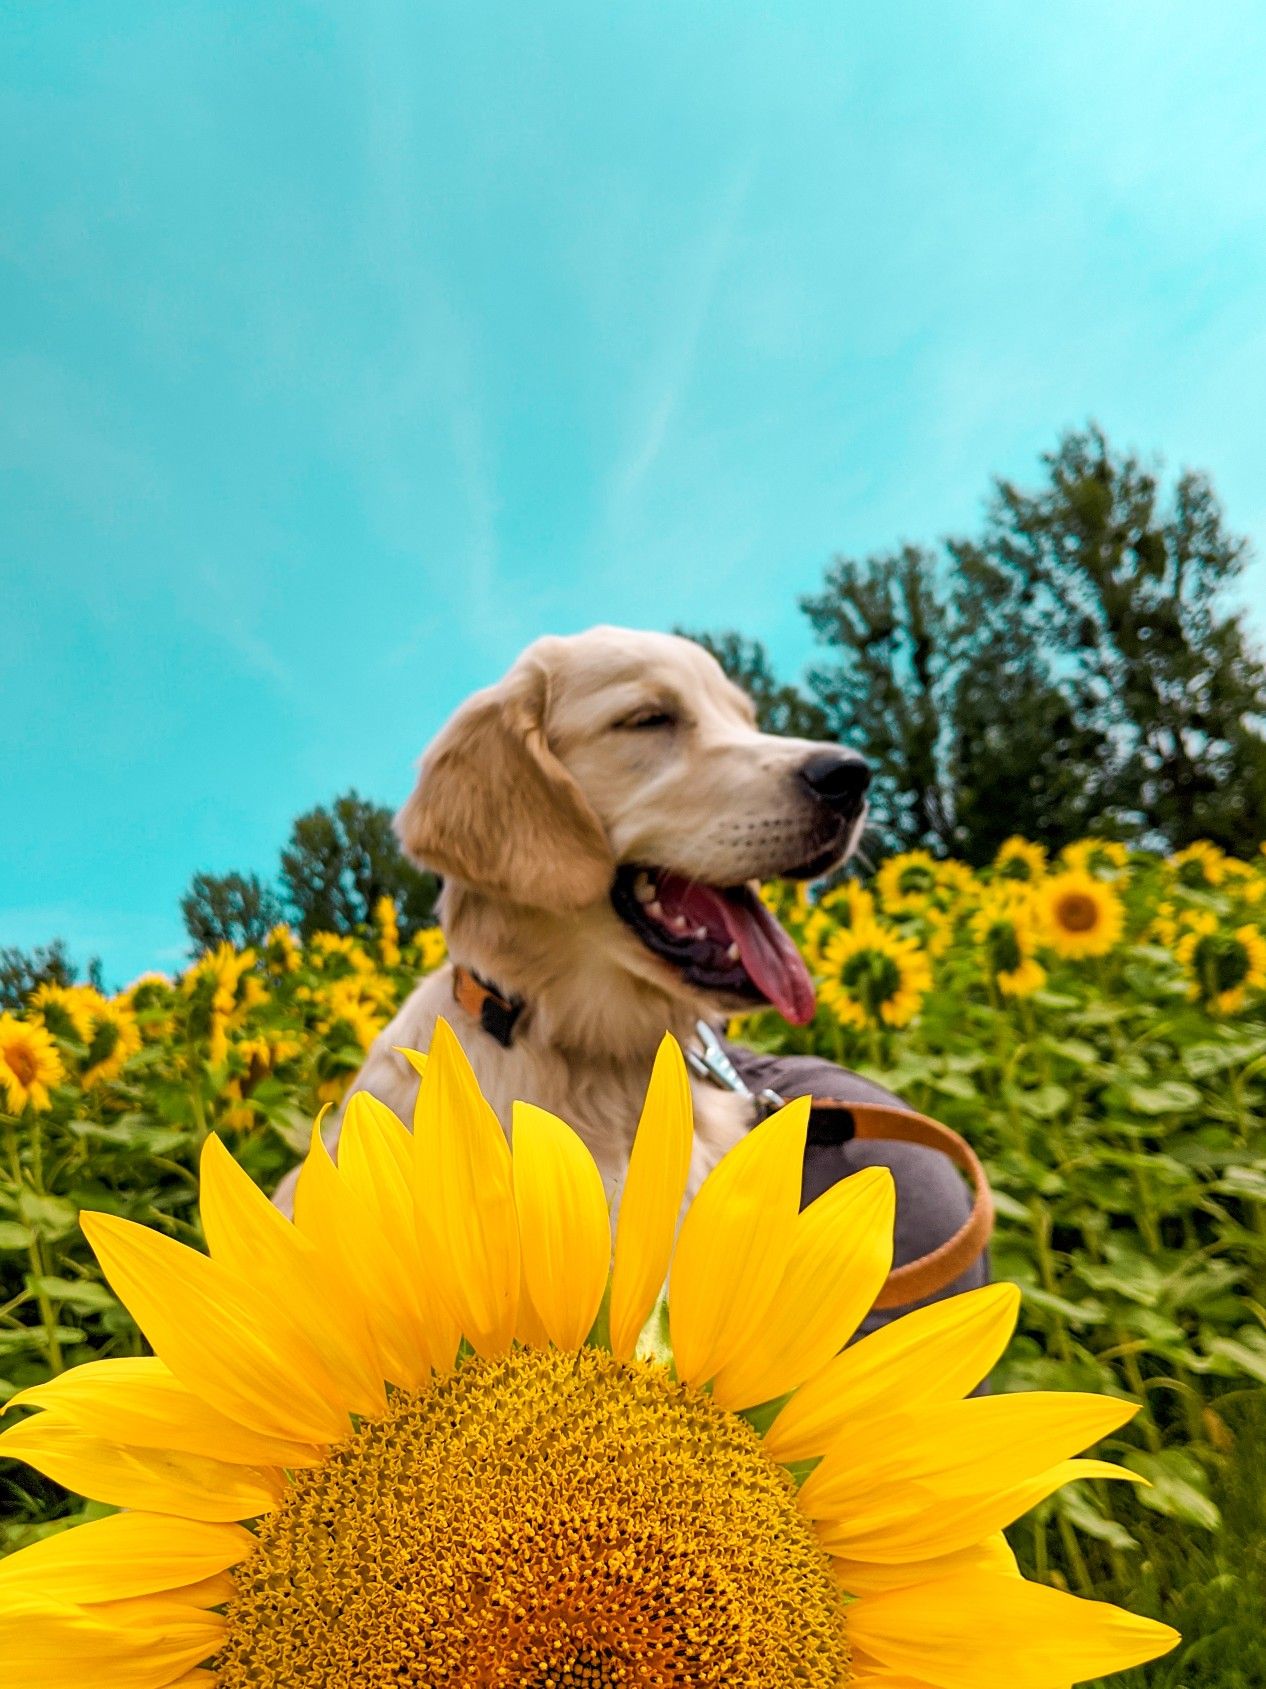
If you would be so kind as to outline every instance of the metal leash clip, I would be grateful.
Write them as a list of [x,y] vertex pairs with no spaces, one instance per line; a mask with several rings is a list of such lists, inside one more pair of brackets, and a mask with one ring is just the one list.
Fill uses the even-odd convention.
[[768,1087],[754,1094],[737,1071],[712,1026],[704,1019],[696,1023],[696,1033],[703,1051],[688,1048],[685,1052],[687,1063],[696,1076],[724,1089],[751,1099],[762,1110],[762,1117],[784,1106],[784,1098]]

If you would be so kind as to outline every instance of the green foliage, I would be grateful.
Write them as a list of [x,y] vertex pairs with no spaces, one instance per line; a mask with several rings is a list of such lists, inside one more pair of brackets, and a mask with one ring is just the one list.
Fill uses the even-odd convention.
[[778,681],[763,650],[731,632],[702,639],[734,677],[779,704],[771,719],[821,720],[825,735],[860,749],[875,766],[872,808],[876,830],[888,848],[933,847],[984,864],[1008,833],[1021,833],[1053,850],[1090,831],[1181,847],[1201,837],[1246,854],[1266,832],[1266,671],[1230,598],[1245,565],[1246,543],[1230,534],[1207,477],[1183,472],[1168,494],[1138,457],[1115,452],[1094,426],[1068,435],[1043,459],[1044,479],[1035,491],[998,481],[978,537],[863,558],[838,558],[802,607],[823,649],[804,690]]
[[[1047,976],[1028,997],[1002,995],[975,918],[1001,887],[944,863],[877,877],[878,911],[862,917],[852,887],[837,888],[816,908],[786,887],[780,912],[823,982],[833,939],[863,917],[917,940],[932,960],[932,985],[912,1025],[851,1027],[823,1006],[811,1027],[793,1030],[771,1011],[745,1017],[735,1034],[763,1048],[821,1052],[872,1076],[962,1132],[985,1158],[999,1207],[992,1267],[1024,1291],[1020,1327],[994,1386],[1108,1391],[1141,1403],[1138,1418],[1097,1452],[1138,1472],[1152,1487],[1084,1482],[1058,1493],[1009,1533],[1028,1574],[1165,1618],[1185,1631],[1180,1653],[1118,1683],[1151,1689],[1253,1689],[1266,1679],[1266,1443],[1266,1161],[1266,979],[1221,1016],[1203,1008],[1183,948],[1183,933],[1243,932],[1266,912],[1266,866],[1115,856],[1088,840],[1080,853],[1125,902],[1126,934],[1105,956],[1062,959],[1052,938],[1037,940]],[[303,949],[277,939],[254,958],[211,957],[172,988],[148,982],[122,1004],[141,1029],[140,1047],[107,1083],[85,1086],[86,1049],[58,1034],[66,1075],[48,1112],[0,1121],[0,1400],[66,1366],[97,1356],[140,1353],[136,1329],[105,1288],[76,1223],[84,1206],[124,1215],[197,1243],[197,1157],[208,1132],[216,1130],[266,1189],[303,1150],[314,1110],[338,1096],[404,992],[443,954],[440,934],[423,930],[401,956],[390,920],[354,937],[319,935]],[[0,1461],[0,1548],[17,1546],[85,1508],[25,1467]]]
[[[69,985],[79,977],[79,970],[69,955],[64,941],[56,937],[50,944],[25,951],[15,947],[0,948],[0,1010],[21,1008],[33,992],[42,984]],[[100,986],[101,970],[100,962],[95,957],[88,963],[87,976],[96,985]]]
[[1144,832],[1162,837],[1175,849],[1203,837],[1242,853],[1253,850],[1266,828],[1266,745],[1260,732],[1266,711],[1266,670],[1250,649],[1241,611],[1227,609],[1226,595],[1243,571],[1247,543],[1226,533],[1219,503],[1207,477],[1186,471],[1163,502],[1156,478],[1136,457],[1114,453],[1101,430],[1070,434],[1044,459],[1049,484],[1033,493],[999,481],[979,549],[1011,586],[1008,601],[1022,612],[1077,720],[1098,732],[1123,800],[1128,799]]
[[872,807],[883,819],[883,834],[893,841],[954,847],[954,820],[943,772],[955,661],[956,640],[947,596],[936,580],[935,562],[929,554],[907,545],[899,554],[872,558],[863,563],[840,558],[828,571],[822,595],[805,599],[802,606],[831,658],[810,674],[810,687],[823,706],[831,737],[862,750],[874,767]]
[[431,918],[439,884],[434,876],[417,870],[403,857],[393,831],[391,810],[363,799],[354,790],[334,800],[330,807],[318,807],[295,819],[289,843],[281,855],[281,884],[294,919],[304,937],[321,930],[349,933],[372,921],[375,904],[385,895],[397,903],[402,933],[409,936]]
[[276,894],[261,882],[258,876],[232,873],[222,876],[197,873],[181,901],[181,913],[195,956],[226,942],[238,949],[258,945],[282,918],[282,909]]
[[[1154,1487],[1136,1492],[1124,1484],[1082,1483],[1059,1493],[1008,1533],[1027,1573],[1164,1618],[1186,1633],[1181,1654],[1113,1682],[1158,1689],[1247,1689],[1266,1680],[1266,1297],[1266,997],[1259,992],[1235,1018],[1212,1018],[1190,996],[1190,981],[1148,924],[1158,907],[1192,922],[1217,910],[1232,929],[1263,907],[1257,875],[1243,881],[1258,901],[1237,902],[1222,892],[1174,893],[1174,870],[1137,855],[1126,893],[1128,941],[1105,957],[1073,963],[1049,956],[1045,986],[1019,1001],[1000,996],[959,918],[949,915],[954,937],[934,964],[935,985],[913,1027],[853,1032],[822,1009],[811,1027],[792,1031],[770,1011],[752,1017],[738,1035],[762,1047],[827,1053],[897,1091],[916,1107],[962,1132],[986,1161],[998,1206],[992,1270],[1024,1290],[1020,1329],[993,1382],[1000,1389],[1073,1389],[1122,1394],[1142,1403],[1138,1418],[1101,1451],[1144,1475]],[[788,897],[782,912],[813,961],[826,934]],[[935,944],[932,917],[892,910],[889,919]]]

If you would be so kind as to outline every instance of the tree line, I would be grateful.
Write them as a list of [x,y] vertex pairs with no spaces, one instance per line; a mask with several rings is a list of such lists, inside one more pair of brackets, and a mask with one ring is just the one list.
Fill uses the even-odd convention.
[[[372,923],[375,903],[385,895],[396,903],[399,930],[404,939],[432,921],[439,883],[435,876],[416,869],[402,854],[392,829],[392,809],[363,798],[354,789],[297,817],[279,857],[276,879],[270,881],[253,872],[195,873],[179,905],[193,957],[225,941],[240,948],[259,944],[273,926],[283,921],[296,928],[305,939],[322,930],[351,934]],[[20,1007],[41,983],[71,984],[80,972],[61,939],[32,950],[0,949],[0,1009]],[[89,981],[101,987],[101,964],[94,958],[85,969]]]
[[761,642],[734,631],[693,634],[752,695],[767,730],[846,742],[865,753],[873,765],[872,832],[879,853],[923,846],[982,864],[1015,832],[1055,849],[1095,832],[1172,850],[1204,837],[1245,856],[1266,840],[1266,669],[1246,625],[1246,606],[1233,592],[1249,559],[1247,541],[1230,533],[1209,477],[1186,470],[1169,486],[1134,454],[1117,452],[1093,425],[1062,437],[1033,488],[996,480],[977,535],[831,563],[820,590],[799,601],[821,651],[803,680],[781,679]]
[[[875,855],[922,846],[982,865],[1006,837],[1019,832],[1052,850],[1094,832],[1172,850],[1204,837],[1245,856],[1266,840],[1266,671],[1234,592],[1249,559],[1247,541],[1230,533],[1209,477],[1185,470],[1169,486],[1134,454],[1117,452],[1094,425],[1061,438],[1031,489],[996,479],[977,535],[831,562],[820,589],[799,601],[821,652],[800,680],[780,678],[763,643],[736,630],[693,633],[751,695],[766,731],[848,743],[866,754],[874,770],[870,848]],[[393,897],[405,936],[432,920],[438,882],[404,860],[392,831],[390,810],[351,791],[296,818],[271,882],[254,873],[195,874],[180,904],[193,954],[224,941],[251,946],[281,919],[301,930],[351,932],[369,923],[378,898]],[[78,973],[60,940],[34,951],[0,950],[0,1006],[17,1006],[44,978],[67,984]]]

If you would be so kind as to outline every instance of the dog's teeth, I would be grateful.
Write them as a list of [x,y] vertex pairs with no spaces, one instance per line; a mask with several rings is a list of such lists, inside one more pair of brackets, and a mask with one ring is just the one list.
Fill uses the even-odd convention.
[[664,920],[664,911],[659,901],[655,899],[645,904],[646,913],[651,917],[657,920]]
[[709,937],[707,926],[700,925],[694,929],[693,937],[697,940],[705,940]]
[[683,915],[678,914],[670,918],[670,924],[675,931],[682,932],[686,932],[688,923]]
[[740,946],[736,943],[731,943],[726,952],[727,959],[733,962],[738,962],[741,958]]
[[639,902],[646,904],[655,899],[656,889],[649,876],[645,873],[640,873],[635,880],[635,896]]

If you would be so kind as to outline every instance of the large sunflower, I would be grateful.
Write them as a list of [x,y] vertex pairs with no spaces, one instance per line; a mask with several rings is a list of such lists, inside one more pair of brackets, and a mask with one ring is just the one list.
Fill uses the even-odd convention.
[[[156,1358],[105,1360],[75,1369],[15,1399],[40,1411],[0,1436],[0,1451],[125,1512],[45,1540],[0,1563],[0,1662],[23,1689],[67,1689],[98,1678],[116,1689],[376,1689],[403,1685],[815,1689],[981,1689],[1004,1678],[1013,1689],[1043,1689],[1150,1659],[1177,1640],[1167,1627],[1021,1579],[999,1531],[1070,1478],[1126,1473],[1073,1456],[1134,1411],[1118,1399],[1040,1393],[961,1400],[996,1360],[1015,1322],[1017,1291],[997,1285],[918,1311],[841,1352],[890,1268],[893,1187],[885,1169],[858,1173],[797,1213],[808,1102],[793,1103],[750,1134],[708,1177],[674,1237],[694,1139],[681,1051],[664,1041],[636,1138],[613,1245],[601,1176],[579,1136],[538,1107],[516,1108],[513,1156],[451,1033],[441,1024],[423,1073],[413,1135],[363,1092],[349,1104],[337,1170],[314,1134],[291,1226],[212,1138],[203,1156],[202,1213],[210,1257],[115,1216],[86,1213],[82,1222],[110,1281],[155,1347]],[[666,1351],[644,1336],[670,1266]]]
[[49,1087],[58,1083],[64,1075],[61,1057],[51,1035],[42,1024],[22,1021],[10,1014],[1,1014],[0,1019],[0,1090],[9,1114],[18,1115],[29,1105],[37,1112],[48,1111],[51,1106]]
[[1124,925],[1124,907],[1117,892],[1085,870],[1070,870],[1050,877],[1042,883],[1036,894],[1036,907],[1042,920],[1046,942],[1059,956],[1075,959],[1101,956],[1110,952],[1120,940]]
[[918,1012],[933,982],[927,954],[915,938],[903,935],[872,920],[862,920],[836,933],[822,951],[820,994],[842,1024],[859,1029],[870,1026],[902,1027],[909,1024]]

